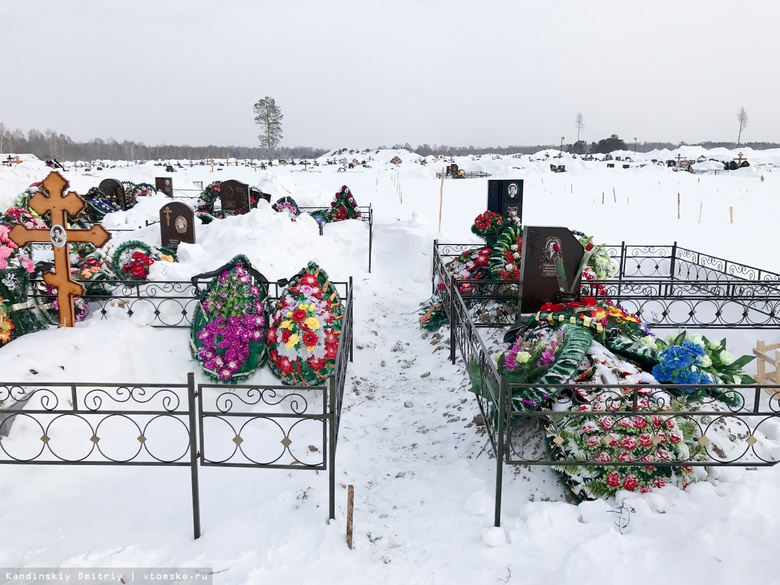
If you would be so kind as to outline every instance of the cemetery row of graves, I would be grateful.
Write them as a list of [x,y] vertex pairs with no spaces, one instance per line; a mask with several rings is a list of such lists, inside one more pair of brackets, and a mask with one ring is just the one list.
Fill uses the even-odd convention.
[[694,482],[707,480],[710,469],[721,466],[761,467],[777,464],[780,454],[773,426],[780,422],[780,386],[770,383],[763,363],[758,381],[743,369],[756,357],[731,355],[726,338],[704,335],[704,331],[747,329],[772,331],[780,328],[780,275],[673,245],[597,244],[588,235],[565,228],[522,226],[522,180],[490,180],[488,190],[488,210],[476,217],[471,231],[485,242],[481,245],[434,243],[432,298],[421,306],[420,326],[430,331],[449,326],[451,362],[463,361],[496,461],[495,525],[500,525],[503,465],[550,466],[574,499],[613,497],[622,490],[644,493],[671,484],[683,489]]
[[[146,184],[136,185],[107,180],[80,198],[55,171],[41,183],[29,188],[0,219],[0,345],[11,343],[20,336],[56,325],[70,327],[97,309],[98,319],[117,306],[129,315],[146,311],[149,325],[189,328],[188,350],[210,384],[195,384],[192,373],[185,384],[174,382],[145,385],[109,382],[99,389],[75,384],[32,384],[0,380],[0,464],[60,464],[167,465],[191,467],[194,536],[200,536],[198,466],[207,466],[329,470],[330,518],[335,515],[335,452],[348,362],[352,360],[353,282],[333,282],[322,267],[311,261],[292,277],[271,282],[242,255],[187,282],[149,281],[150,266],[156,262],[175,262],[178,245],[194,242],[194,222],[206,224],[249,211],[259,202],[246,185],[233,181],[211,183],[200,194],[195,209],[179,201],[169,201],[160,210],[161,247],[132,239],[110,248],[111,234],[98,222],[109,212],[130,208],[157,190]],[[348,186],[341,187],[329,208],[311,210],[319,225],[360,218],[361,212]],[[17,419],[25,419],[41,432],[31,441],[7,440]],[[284,197],[273,203],[273,210],[295,220],[302,212],[291,197]],[[246,385],[259,369],[267,367],[278,381],[272,384]],[[281,446],[269,455],[268,444]]]

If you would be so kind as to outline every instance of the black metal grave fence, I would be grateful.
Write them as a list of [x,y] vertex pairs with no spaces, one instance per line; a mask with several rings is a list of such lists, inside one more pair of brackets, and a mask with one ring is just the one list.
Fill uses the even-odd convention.
[[[353,357],[353,293],[351,278],[348,283],[332,283],[343,290],[344,313],[334,371],[317,386],[195,384],[193,373],[188,374],[186,384],[76,383],[0,382],[0,464],[155,466],[190,467],[194,538],[201,535],[198,466],[327,470],[329,495],[328,519],[335,519],[335,458],[348,363]],[[22,423],[18,433],[9,432],[16,419]]]
[[[609,300],[629,313],[636,314],[652,328],[663,329],[693,328],[700,329],[780,329],[780,274],[678,247],[676,243],[670,246],[632,245],[622,243],[618,246],[604,246],[618,266],[617,272],[606,280],[582,281],[590,290],[590,296]],[[505,305],[504,318],[491,312],[490,320],[481,319],[479,313],[472,313],[478,327],[506,326],[513,323],[517,315],[518,296],[515,281],[453,279],[446,267],[447,263],[464,252],[483,247],[479,244],[441,244],[435,240],[433,258],[433,292],[438,293],[447,307],[448,290],[456,284],[469,305],[494,301]]]
[[[714,400],[712,392],[699,404],[669,410],[672,395],[695,387],[683,385],[660,384],[637,387],[604,384],[556,385],[511,384],[500,373],[479,332],[479,327],[501,327],[505,324],[475,322],[474,300],[488,300],[517,303],[517,296],[500,293],[516,283],[508,282],[456,279],[445,269],[448,260],[480,245],[451,245],[434,243],[433,290],[437,292],[450,321],[451,360],[454,364],[459,350],[468,373],[496,460],[495,483],[495,526],[500,525],[504,465],[561,467],[575,466],[623,468],[632,467],[759,467],[780,463],[780,446],[768,445],[767,435],[772,436],[771,423],[780,423],[780,385],[718,385],[718,389],[729,393],[733,399],[730,407]],[[780,275],[674,247],[623,246],[611,248],[612,256],[621,259],[613,289],[602,283],[615,296],[603,295],[625,306],[633,300],[641,307],[657,291],[668,308],[678,299],[676,287],[681,286],[682,298],[711,298],[711,302],[737,303],[746,316],[726,321],[726,325],[693,319],[695,312],[686,319],[671,321],[669,310],[664,321],[650,322],[651,327],[748,327],[747,314],[755,311],[765,318],[750,324],[752,328],[778,328],[772,306],[764,305],[780,299]],[[575,457],[559,431],[571,417],[597,422],[606,415],[616,424],[631,417],[660,417],[664,420],[689,421],[696,430],[695,446],[684,459],[641,461],[642,451],[637,451],[632,461],[595,461]],[[601,410],[578,411],[572,408],[588,403],[586,398],[599,393],[613,394]],[[543,451],[527,443],[528,432],[516,432],[520,427],[529,427],[547,447]],[[654,429],[647,452],[658,452],[661,431]],[[682,276],[700,280],[676,280]],[[539,402],[540,393],[548,398]],[[642,397],[648,401],[640,408]]]

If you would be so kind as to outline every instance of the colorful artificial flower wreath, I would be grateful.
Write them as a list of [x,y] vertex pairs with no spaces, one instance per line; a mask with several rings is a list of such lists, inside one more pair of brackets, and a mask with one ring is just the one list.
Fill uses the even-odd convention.
[[[477,280],[486,278],[489,274],[489,270],[488,265],[492,248],[485,247],[469,250],[464,252],[447,263],[445,267],[450,274],[457,280]],[[459,285],[460,294],[466,294],[476,285],[468,283],[463,283]],[[440,291],[446,284],[443,283],[438,283]]]
[[119,245],[112,255],[111,268],[120,280],[143,281],[147,280],[151,266],[157,260],[175,261],[176,257],[174,252],[165,248],[155,249],[140,240],[130,240]]
[[322,385],[334,369],[338,349],[343,309],[339,295],[324,271],[315,262],[309,262],[306,268],[293,277],[278,299],[269,303],[270,322],[267,337],[269,349],[269,365],[274,374],[279,377],[283,384],[294,385]]
[[193,357],[199,362],[204,373],[212,380],[221,382],[238,383],[247,379],[259,368],[263,366],[267,359],[265,302],[268,292],[266,281],[255,277],[249,261],[244,255],[238,255],[232,259],[202,293],[193,320],[190,336],[190,346]]
[[[592,396],[583,404],[573,405],[570,410],[584,415],[566,417],[560,425],[547,424],[546,432],[552,453],[559,458],[603,463],[640,461],[644,463],[701,460],[704,454],[703,448],[698,442],[698,429],[693,421],[675,416],[673,411],[682,409],[682,404],[670,403],[668,396],[661,396],[650,387],[637,386],[638,397],[636,411],[633,411],[634,387],[626,385],[624,388],[601,391]],[[577,496],[588,499],[612,497],[620,490],[635,491],[643,493],[672,484],[684,489],[692,482],[702,478],[694,473],[693,467],[664,465],[632,466],[589,465],[569,466],[563,465],[553,467],[564,476],[568,485]]]
[[221,181],[214,181],[205,187],[205,188],[201,193],[196,204],[196,212],[211,215],[214,211],[214,205],[216,201],[220,196]]
[[523,230],[521,226],[514,224],[509,224],[499,236],[493,248],[489,262],[490,271],[493,277],[502,280],[520,280],[520,264],[522,255],[523,239]]
[[335,222],[351,219],[357,219],[361,217],[361,212],[357,209],[357,204],[349,188],[344,184],[340,191],[335,194],[335,199],[331,203],[331,207],[328,211],[328,221]]
[[290,217],[291,221],[295,221],[299,214],[301,213],[294,199],[289,196],[284,196],[275,202],[272,206],[273,210],[278,213],[285,213]]

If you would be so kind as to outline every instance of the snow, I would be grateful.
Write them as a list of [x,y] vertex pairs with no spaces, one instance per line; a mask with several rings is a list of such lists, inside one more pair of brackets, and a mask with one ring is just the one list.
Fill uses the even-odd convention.
[[[648,494],[572,505],[550,471],[505,468],[502,527],[493,527],[495,460],[473,420],[478,411],[461,364],[451,365],[442,342],[417,328],[418,305],[429,297],[433,239],[445,242],[477,242],[469,227],[486,205],[487,179],[445,180],[439,231],[440,181],[434,177],[448,163],[400,151],[343,154],[347,160],[372,158],[371,165],[337,173],[337,166],[252,168],[241,166],[187,166],[170,175],[152,164],[71,170],[63,174],[80,194],[107,178],[153,183],[154,176],[173,176],[174,189],[191,188],[194,181],[238,179],[278,197],[291,194],[300,205],[327,205],[341,185],[348,184],[359,205],[374,206],[373,271],[368,273],[368,225],[356,220],[326,226],[322,237],[310,217],[293,222],[262,203],[247,215],[196,226],[197,244],[182,245],[179,264],[154,264],[152,278],[181,280],[219,266],[240,252],[271,280],[291,276],[313,259],[335,280],[355,279],[355,360],[350,364],[337,457],[336,520],[327,524],[327,474],[303,471],[200,468],[203,536],[192,540],[188,469],[178,468],[0,465],[0,567],[211,567],[217,583],[427,584],[564,583],[780,583],[774,552],[780,521],[780,468],[711,470],[710,480],[683,491],[669,487]],[[524,178],[524,224],[562,225],[595,235],[595,242],[678,245],[779,273],[777,221],[780,151],[708,151],[696,146],[676,151],[634,155],[631,169],[613,168],[552,152],[520,157],[454,157],[461,170],[489,172],[493,178]],[[0,349],[0,370],[4,382],[117,381],[184,383],[188,371],[205,381],[189,354],[186,330],[148,328],[113,311],[105,321],[92,316],[72,329],[53,329],[24,336]],[[652,164],[650,158],[735,158],[742,152],[752,167],[718,175],[680,173]],[[27,157],[21,165],[0,168],[0,209],[49,172],[41,162]],[[104,225],[134,227],[156,219],[164,198],[155,195],[128,212],[110,215]],[[743,331],[726,334],[732,354],[749,353],[757,339],[776,342],[776,332]],[[355,485],[355,549],[345,546],[346,486]],[[133,237],[160,244],[156,225],[115,234],[112,245]],[[35,427],[19,418],[8,440],[38,441]],[[551,174],[549,163],[566,164],[567,173]],[[273,381],[266,368],[251,381]],[[397,166],[389,162],[396,154],[404,161]]]

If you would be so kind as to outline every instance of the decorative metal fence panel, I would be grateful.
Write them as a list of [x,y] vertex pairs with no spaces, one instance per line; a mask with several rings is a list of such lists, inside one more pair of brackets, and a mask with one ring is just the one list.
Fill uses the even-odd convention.
[[[582,281],[592,296],[608,299],[630,313],[637,314],[653,328],[740,329],[780,329],[780,274],[774,273],[681,248],[677,246],[622,245],[605,247],[619,266],[614,278],[598,281]],[[504,312],[470,310],[476,327],[501,327],[511,325],[516,319],[517,297],[512,286],[514,281],[453,279],[446,266],[449,261],[466,251],[482,248],[480,244],[440,244],[435,241],[433,259],[433,287],[448,310],[450,289],[455,285],[471,310],[497,301],[505,306]]]
[[[190,466],[194,533],[195,538],[200,537],[200,517],[198,464],[205,466],[329,470],[329,519],[335,518],[335,455],[348,363],[352,361],[354,300],[352,279],[345,283],[333,283],[342,288],[345,307],[334,371],[321,386],[246,385],[194,384],[194,374],[188,374],[186,384],[68,383],[0,383],[0,464]],[[12,423],[17,432],[9,433]]]
[[[87,293],[84,298],[89,304],[91,313],[104,319],[113,314],[121,314],[138,324],[161,328],[190,328],[199,299],[199,289],[189,281],[150,281],[103,280],[87,284]],[[56,297],[46,293],[46,287],[37,285],[43,281],[33,281],[31,300],[40,310],[49,310]],[[279,298],[286,281],[268,283],[269,299],[274,300]],[[351,291],[351,281],[331,282],[343,300]]]

